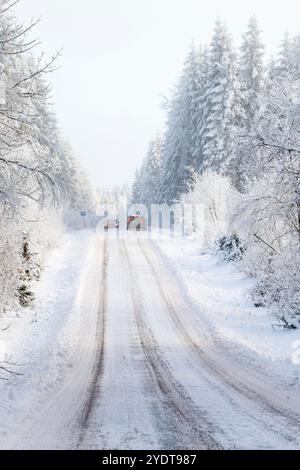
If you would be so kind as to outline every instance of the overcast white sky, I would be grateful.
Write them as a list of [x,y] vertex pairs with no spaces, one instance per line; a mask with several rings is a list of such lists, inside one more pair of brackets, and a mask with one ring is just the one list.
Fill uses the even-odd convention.
[[62,68],[50,77],[53,83],[53,97],[61,127],[74,149],[76,156],[83,161],[95,185],[106,185],[119,184],[130,179],[147,150],[148,141],[163,125],[163,113],[160,108],[161,95],[166,94],[180,72],[185,55],[192,41],[207,42],[210,37],[216,17],[224,19],[228,24],[237,43],[249,17],[256,14],[263,32],[263,38],[269,49],[274,49],[285,31],[296,33],[300,31],[300,2],[296,0],[245,0],[46,0],[22,0],[17,9],[18,19],[27,21],[40,16],[42,21],[36,31],[49,55],[56,49],[65,46],[61,62]]

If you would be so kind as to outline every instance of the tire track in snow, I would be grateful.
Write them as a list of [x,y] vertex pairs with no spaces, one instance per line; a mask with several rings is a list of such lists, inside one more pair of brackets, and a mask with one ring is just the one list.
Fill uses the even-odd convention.
[[94,450],[101,449],[106,450],[145,449],[162,448],[161,444],[165,442],[163,429],[157,424],[164,423],[161,402],[157,394],[153,380],[146,366],[146,360],[140,342],[133,308],[130,279],[128,272],[126,259],[121,253],[121,243],[109,234],[107,235],[108,242],[109,260],[107,268],[107,300],[105,334],[105,359],[100,383],[96,386],[101,390],[95,398],[85,431],[81,448],[88,450]]
[[103,243],[102,266],[102,270],[100,290],[100,301],[98,315],[97,331],[98,345],[97,357],[94,366],[91,383],[89,389],[88,398],[84,406],[81,419],[80,420],[80,426],[81,432],[77,446],[79,449],[84,439],[85,432],[88,426],[89,420],[94,404],[98,397],[104,368],[105,346],[106,315],[107,305],[107,269],[109,258],[106,239],[105,238]]
[[[73,449],[77,446],[81,430],[80,425],[85,398],[88,394],[90,382],[94,368],[97,345],[97,331],[99,303],[100,283],[101,277],[103,244],[98,244],[94,236],[89,238],[92,244],[86,245],[87,252],[81,254],[87,257],[83,265],[83,270],[77,271],[70,291],[59,293],[53,305],[59,313],[64,313],[66,318],[61,327],[56,328],[56,323],[49,322],[49,329],[42,333],[49,336],[44,347],[43,342],[34,344],[35,349],[38,345],[41,350],[43,362],[46,366],[42,373],[38,367],[36,374],[38,378],[34,389],[25,395],[26,400],[19,424],[9,437],[9,444],[5,448],[20,450],[46,450]],[[54,272],[58,275],[57,287],[61,287],[59,283],[61,273],[55,267]],[[95,291],[95,295],[86,299],[86,291],[91,292]],[[60,310],[64,300],[68,301],[66,310]],[[74,267],[64,264],[63,277],[66,270]],[[66,345],[71,348],[67,356],[65,349]],[[49,364],[44,358],[45,354],[49,355]],[[63,366],[59,375],[57,369]],[[72,246],[72,252],[78,245]],[[73,270],[69,276],[72,280]],[[52,332],[51,326],[55,328]]]
[[[274,405],[261,393],[256,391],[239,381],[235,381],[221,368],[210,358],[200,345],[195,342],[183,324],[174,306],[174,301],[163,287],[163,283],[158,270],[148,251],[140,240],[138,240],[138,244],[152,272],[156,282],[157,287],[166,306],[168,311],[176,326],[179,333],[196,354],[201,361],[211,372],[232,389],[243,396],[247,399],[263,407],[269,412],[282,418],[284,418],[293,426],[299,429],[299,419],[289,414],[284,410]],[[296,439],[292,438],[290,434],[282,434],[282,437],[291,442],[298,442]],[[275,430],[274,432],[278,434]]]
[[[138,295],[138,287],[135,274],[125,242],[121,241],[121,252],[127,262],[130,279],[131,291],[135,316],[141,345],[144,353],[148,369],[155,383],[160,396],[168,423],[168,427],[172,433],[171,437],[167,437],[166,447],[174,449],[222,449],[219,444],[206,429],[208,428],[206,416],[200,411],[192,400],[186,393],[184,389],[174,378],[168,366],[164,361],[151,331],[147,326],[144,319],[145,315],[143,306]],[[201,423],[205,423],[205,429],[201,429]]]

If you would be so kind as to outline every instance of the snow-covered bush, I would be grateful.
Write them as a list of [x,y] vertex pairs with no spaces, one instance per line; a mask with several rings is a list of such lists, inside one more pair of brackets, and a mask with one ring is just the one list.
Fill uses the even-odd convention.
[[288,328],[298,328],[300,325],[300,275],[299,271],[300,261],[300,255],[299,251],[289,250],[286,254],[282,253],[280,254],[276,253],[267,255],[265,253],[261,263],[257,263],[255,267],[255,275],[257,282],[253,292],[253,297],[256,304],[270,307],[273,311],[283,327]]
[[293,183],[294,173],[290,175],[283,172],[277,173],[281,166],[277,163],[273,171],[256,181],[246,195],[240,207],[238,214],[240,232],[247,239],[248,249],[242,264],[244,269],[257,280],[253,293],[254,300],[257,305],[263,305],[271,308],[284,326],[297,326],[300,316],[299,291],[300,287],[299,254],[299,235],[298,208],[294,201],[295,196]]
[[247,245],[245,241],[240,238],[236,233],[232,233],[234,234],[226,235],[222,236],[217,242],[217,246],[219,251],[223,254],[224,258],[227,262],[234,261],[240,261],[243,257],[247,249]]
[[41,269],[37,259],[38,255],[31,252],[30,246],[30,242],[27,234],[24,234],[22,242],[21,262],[20,271],[18,293],[18,297],[21,307],[27,307],[31,306],[35,298],[34,293],[32,289],[32,281],[40,278]]
[[34,300],[34,284],[39,278],[46,258],[54,247],[59,244],[61,236],[65,230],[62,221],[61,213],[55,209],[47,208],[41,209],[35,204],[24,212],[24,219],[15,217],[3,218],[0,228],[0,316],[9,310],[20,307],[28,307],[32,305]]
[[300,106],[299,81],[292,79],[290,75],[289,78],[273,80],[265,89],[260,101],[260,105],[253,119],[252,128],[244,140],[245,162],[244,168],[249,178],[250,184],[244,188],[245,194],[238,209],[235,223],[238,227],[238,233],[248,241],[248,250],[243,263],[245,270],[258,280],[254,293],[255,302],[270,307],[285,326],[297,326],[300,317],[299,298],[300,275],[299,270],[300,230]]
[[[295,200],[295,176],[298,163],[290,157],[288,165],[284,162],[282,171],[280,171],[280,161],[269,167],[269,173],[262,177],[255,180],[244,194],[237,192],[226,177],[211,172],[207,172],[194,178],[194,183],[189,192],[182,197],[182,202],[186,204],[202,204],[204,208],[204,228],[206,247],[213,248],[217,243],[218,250],[222,252],[226,261],[241,261],[240,267],[257,281],[253,291],[253,300],[258,306],[263,305],[271,308],[284,327],[297,327],[300,319],[300,275],[299,264],[300,260],[299,239],[299,208]],[[293,172],[288,172],[293,163]]]
[[205,174],[194,175],[194,180],[190,187],[188,193],[182,196],[181,201],[183,204],[202,205],[204,213],[204,240],[206,247],[213,249],[217,240],[226,233],[230,233],[237,206],[241,196],[233,186],[229,178],[208,170]]
[[[33,243],[38,246],[38,247],[39,251],[49,250],[55,248],[59,245],[61,237],[66,229],[64,224],[62,211],[51,207],[47,207],[41,210],[36,207],[33,213],[32,210],[29,218],[32,220],[26,224],[26,230],[30,233],[30,237]],[[42,249],[39,248],[42,245]]]
[[0,277],[0,317],[8,310],[21,306],[26,307],[31,305],[34,299],[34,294],[32,288],[33,281],[39,279],[41,267],[40,264],[40,254],[31,249],[34,248],[29,238],[29,234],[23,231],[23,227],[15,221],[6,220],[6,223],[0,226],[0,258],[1,262]]
[[7,219],[6,223],[0,225],[0,258],[1,262],[0,277],[0,317],[8,310],[18,305],[18,296],[17,292],[20,285],[20,273],[21,259],[19,250],[15,247],[21,247],[21,243],[22,237],[17,227],[12,225]]

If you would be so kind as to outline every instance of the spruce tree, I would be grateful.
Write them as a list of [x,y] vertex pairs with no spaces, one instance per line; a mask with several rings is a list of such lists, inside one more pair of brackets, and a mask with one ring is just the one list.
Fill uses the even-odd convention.
[[247,130],[249,130],[254,116],[258,108],[258,98],[263,91],[264,81],[264,62],[263,64],[264,47],[260,38],[260,31],[255,17],[252,17],[249,22],[247,32],[243,35],[243,39],[241,49],[239,65],[239,77],[241,86],[242,98],[242,102],[244,110],[245,120],[245,126]]
[[145,161],[142,167],[142,171],[143,173],[141,177],[142,186],[141,190],[142,196],[141,198],[143,203],[148,206],[155,204],[159,202],[160,181],[161,173],[161,163],[162,149],[163,145],[161,135],[157,135],[150,143],[148,153]]
[[206,100],[209,83],[208,74],[209,76],[209,49],[206,45],[204,48],[201,48],[200,60],[199,69],[199,93],[197,99],[195,108],[194,121],[195,130],[194,141],[193,157],[194,163],[194,170],[199,173],[203,167],[205,136],[204,138],[206,121],[208,114],[208,108],[206,105]]
[[209,168],[217,171],[221,171],[225,172],[229,161],[232,159],[234,150],[234,137],[236,126],[243,118],[242,102],[240,86],[238,79],[238,75],[237,58],[232,46],[231,38],[225,25],[217,21],[210,49],[208,81],[209,82],[204,105],[207,118],[204,123],[203,136],[205,140],[204,145],[204,156],[203,169]]
[[281,80],[285,80],[293,77],[295,64],[295,60],[293,44],[293,40],[289,34],[290,33],[285,33],[280,45],[275,69],[276,71],[276,79]]
[[183,72],[179,81],[172,94],[168,109],[167,122],[167,129],[165,139],[163,162],[160,197],[160,202],[165,202],[172,203],[178,199],[180,195],[186,191],[193,171],[196,164],[195,146],[197,135],[197,109],[201,91],[200,72],[200,56],[198,48],[192,46],[185,62]]

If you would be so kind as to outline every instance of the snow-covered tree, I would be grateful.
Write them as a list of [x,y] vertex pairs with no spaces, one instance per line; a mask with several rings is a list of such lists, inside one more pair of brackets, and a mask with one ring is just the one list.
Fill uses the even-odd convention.
[[162,160],[162,168],[160,194],[160,202],[173,202],[185,190],[180,179],[179,169],[181,168],[181,162],[183,159],[183,151],[181,145],[181,93],[178,85],[173,91],[171,99],[169,100],[167,118],[164,150]]
[[260,32],[255,16],[249,20],[248,28],[242,39],[239,61],[239,80],[241,88],[241,96],[242,112],[240,120],[235,125],[236,131],[236,135],[233,134],[234,146],[234,152],[228,166],[228,171],[236,188],[243,191],[246,184],[247,175],[246,168],[250,157],[245,150],[244,145],[244,137],[248,135],[253,124],[254,119],[260,105],[260,99],[264,89],[265,79],[265,74],[263,58],[264,52],[264,47],[260,38]]
[[141,200],[140,202],[148,206],[155,204],[159,202],[159,195],[161,179],[161,160],[162,156],[163,144],[161,136],[157,135],[150,143],[147,155],[141,170]]
[[127,183],[120,186],[116,185],[111,188],[103,187],[98,189],[96,193],[97,205],[97,214],[103,215],[108,212],[111,214],[111,217],[119,218],[120,211],[121,207],[123,209],[124,205],[130,202],[131,193],[130,188]]
[[294,77],[293,76],[295,63],[294,59],[293,40],[289,33],[285,33],[285,34],[280,44],[279,50],[275,67],[276,75],[276,80],[280,79],[282,80]]
[[192,46],[185,62],[183,72],[177,85],[173,91],[171,98],[169,102],[167,120],[167,129],[165,137],[164,152],[162,163],[161,195],[160,200],[163,202],[167,201],[172,202],[178,199],[180,195],[187,190],[192,171],[196,164],[195,144],[197,137],[197,128],[198,104],[201,92],[200,69],[200,61],[201,55],[198,48]]
[[[35,278],[36,263],[32,261],[31,253],[21,227],[26,227],[31,219],[31,230],[34,231],[34,221],[37,211],[43,213],[52,206],[61,203],[73,207],[87,187],[68,146],[62,137],[49,102],[49,85],[46,80],[47,74],[54,70],[56,59],[60,53],[54,54],[49,60],[45,60],[43,55],[39,58],[34,58],[33,51],[38,42],[28,37],[36,24],[32,22],[28,27],[18,23],[13,13],[14,0],[0,0],[0,171],[0,240],[1,264],[0,289],[2,293],[0,311],[11,307],[17,298],[24,307],[30,291],[28,284]],[[8,225],[10,230],[5,230]]]
[[232,41],[225,25],[219,21],[217,21],[210,48],[209,67],[209,71],[208,78],[209,84],[206,95],[205,104],[207,117],[204,126],[203,138],[205,139],[204,148],[204,158],[202,170],[209,169],[220,171],[225,171],[228,164],[233,157],[234,147],[234,138],[236,126],[243,118],[242,100],[238,74],[237,58],[232,45]]
[[131,194],[130,203],[131,205],[136,204],[141,204],[142,198],[142,192],[143,190],[141,178],[142,172],[140,169],[136,169],[134,177],[134,179],[131,190]]
[[199,69],[199,91],[198,96],[195,101],[195,112],[193,117],[195,125],[194,145],[193,156],[194,165],[193,169],[198,173],[203,168],[205,137],[205,127],[209,111],[209,107],[205,105],[209,86],[209,48],[206,46],[201,48]]
[[297,269],[300,238],[300,100],[293,88],[293,80],[278,80],[273,82],[262,99],[262,105],[254,121],[254,126],[251,133],[248,137],[248,154],[252,156],[247,171],[251,178],[251,183],[246,196],[247,203],[240,212],[241,218],[246,218],[248,225],[249,252],[246,262],[250,271],[258,280],[255,297],[257,303],[269,306],[276,312],[285,325],[297,325],[300,308],[298,292],[300,282],[299,273]]
[[294,63],[294,79],[299,80],[300,80],[300,33],[296,35],[293,40],[293,45]]
[[211,171],[206,171],[204,174],[194,174],[194,180],[187,194],[182,195],[181,201],[183,204],[202,205],[204,218],[203,222],[204,224],[203,231],[204,239],[203,241],[207,247],[211,249],[215,247],[216,240],[220,237],[230,233],[234,213],[238,198],[237,192],[231,183],[230,178]]
[[198,124],[197,126],[199,103],[202,91],[201,72],[201,49],[197,48],[193,44],[185,62],[182,80],[182,137],[183,158],[179,170],[180,174],[180,178],[187,189],[192,173],[197,164],[197,155],[195,155],[195,145],[197,136]]
[[245,123],[246,130],[250,129],[253,119],[259,105],[258,100],[263,90],[264,82],[264,61],[263,63],[264,47],[260,38],[261,33],[258,26],[256,18],[252,17],[249,22],[247,32],[243,35],[239,63],[239,78],[241,86],[242,104],[244,109]]

